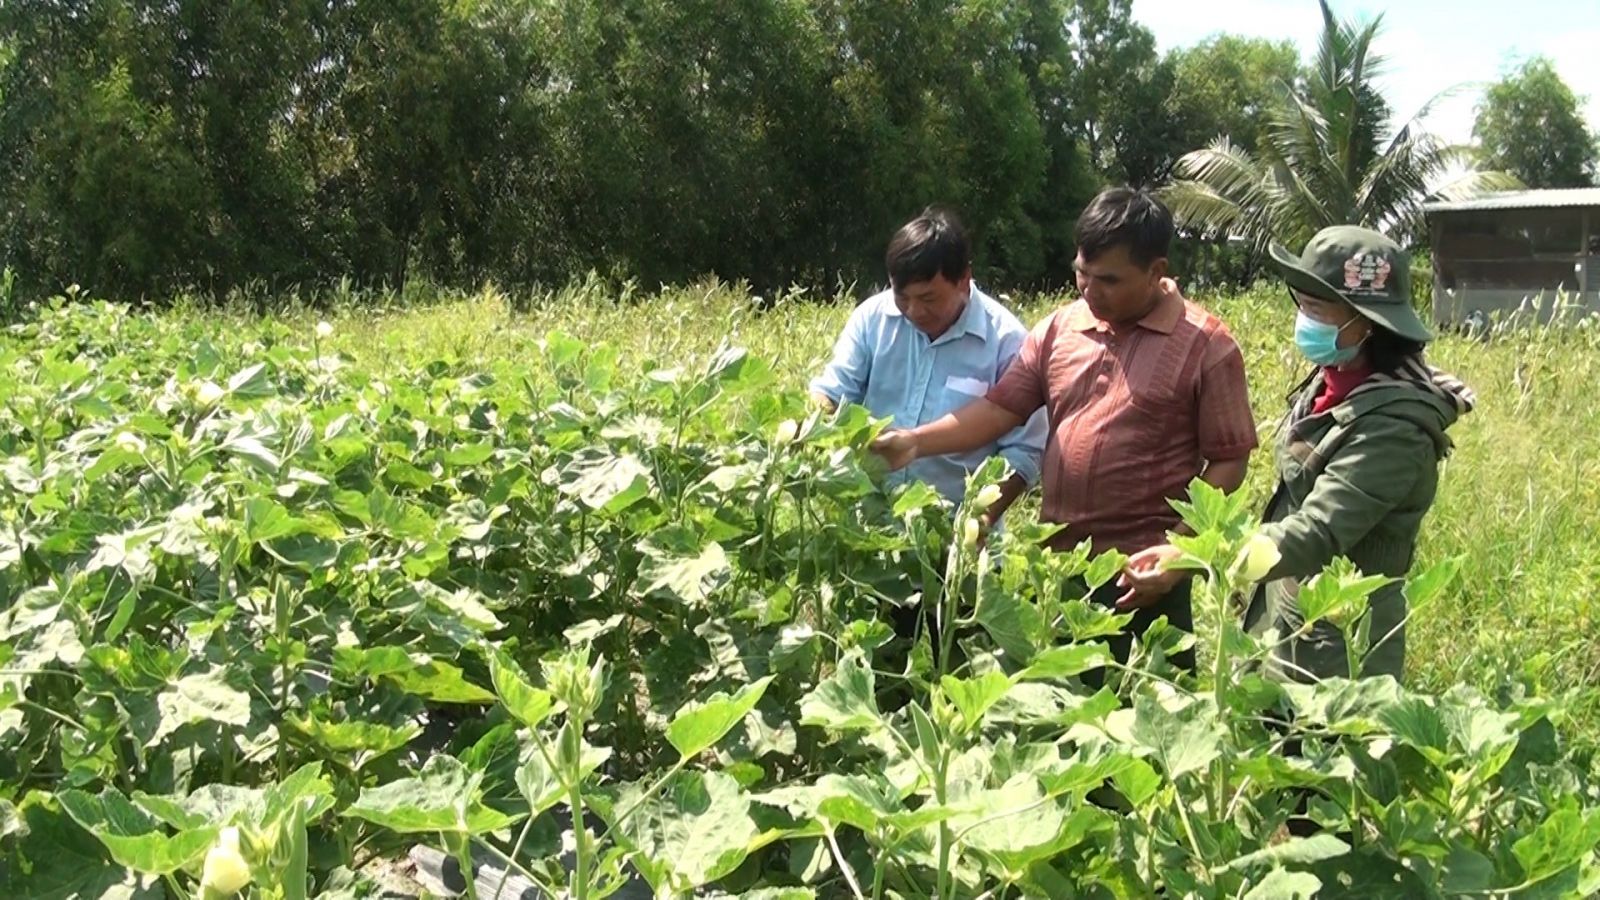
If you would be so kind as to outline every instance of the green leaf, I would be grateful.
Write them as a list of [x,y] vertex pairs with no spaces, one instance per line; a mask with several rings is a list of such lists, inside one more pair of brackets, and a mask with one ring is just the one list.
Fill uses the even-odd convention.
[[229,378],[227,385],[227,389],[230,394],[237,394],[247,396],[264,396],[270,391],[265,374],[266,364],[258,362],[239,371]]
[[210,784],[197,789],[186,797],[175,795],[152,795],[136,791],[132,796],[132,801],[145,811],[173,828],[181,830],[213,826],[221,827],[232,823],[239,816],[260,803],[262,792],[254,788],[221,784]]
[[1370,733],[1381,729],[1380,714],[1401,699],[1402,693],[1398,684],[1390,675],[1354,680],[1339,678],[1329,679],[1313,684],[1285,684],[1283,690],[1293,706],[1297,718],[1315,725],[1325,725],[1338,732],[1348,734]]
[[394,485],[411,488],[417,491],[426,491],[433,487],[436,480],[430,473],[402,459],[392,458],[387,460],[383,468],[383,477]]
[[215,783],[198,788],[186,797],[174,795],[151,795],[136,791],[132,799],[139,807],[171,826],[181,830],[234,824],[247,825],[259,832],[270,832],[291,816],[298,814],[305,820],[315,820],[333,807],[335,802],[332,785],[321,773],[321,763],[309,763],[294,771],[281,782],[271,783],[260,789]]
[[113,788],[105,788],[98,797],[72,789],[58,795],[62,806],[75,821],[101,841],[116,862],[137,872],[159,875],[168,874],[198,861],[216,840],[219,829],[215,827],[191,828],[170,836],[165,833],[157,822]]
[[255,497],[245,501],[243,521],[244,536],[246,543],[257,544],[309,531],[310,525],[305,521],[294,517],[284,506],[264,497]]
[[982,586],[983,592],[975,614],[978,623],[1009,658],[1024,663],[1031,661],[1037,649],[1046,642],[1046,625],[1043,614],[1032,604],[999,583],[1000,579],[985,579]]
[[991,707],[1006,696],[1013,684],[1010,678],[998,671],[990,671],[972,679],[962,679],[947,675],[942,678],[940,684],[945,694],[955,706],[962,718],[963,731],[969,732],[978,726]]
[[710,541],[694,556],[675,556],[655,547],[646,548],[646,560],[640,565],[639,578],[644,592],[665,591],[693,607],[703,604],[730,569],[726,554],[719,544]]
[[650,490],[649,469],[632,453],[619,456],[608,456],[572,466],[560,490],[574,497],[592,510],[613,514],[626,509],[646,497]]
[[940,508],[944,503],[942,496],[932,486],[922,481],[912,481],[896,497],[892,507],[893,516],[902,519],[912,512],[932,508]]
[[280,783],[266,785],[256,821],[264,827],[286,820],[291,815],[302,815],[302,823],[314,821],[333,808],[335,801],[332,784],[323,776],[321,763],[309,763],[297,769]]
[[[626,821],[616,824],[639,854],[634,863],[660,894],[688,894],[699,887],[729,875],[744,861],[759,830],[749,814],[750,799],[731,777],[718,773],[679,773],[673,777],[657,798],[640,803]],[[638,802],[644,787],[632,784],[619,796],[618,808],[629,808]]]
[[519,820],[482,805],[479,784],[482,775],[471,773],[455,758],[441,755],[431,758],[417,776],[398,780],[378,787],[364,789],[356,801],[341,814],[362,819],[401,834],[437,832],[479,836],[503,828]]
[[443,464],[460,467],[480,465],[490,459],[494,452],[494,445],[488,442],[473,444],[460,444],[443,451],[441,457]]
[[536,745],[530,743],[525,749],[523,762],[517,770],[516,783],[520,792],[528,802],[530,815],[537,816],[561,800],[566,792],[561,776],[546,758]]
[[1126,565],[1127,559],[1126,555],[1116,551],[1108,551],[1095,557],[1082,577],[1088,586],[1091,592],[1110,582],[1113,578],[1122,572]]
[[883,725],[875,704],[875,680],[873,672],[859,652],[853,652],[841,658],[835,671],[801,701],[801,725],[815,725],[838,731],[859,730],[874,730]]
[[603,619],[589,619],[569,627],[563,633],[564,640],[570,645],[591,644],[599,638],[609,633],[622,623],[624,616],[621,612]]
[[506,653],[495,646],[486,646],[485,653],[489,660],[491,677],[495,690],[501,702],[511,714],[529,728],[537,727],[545,721],[554,709],[555,702],[551,694],[541,689],[533,687],[525,678],[522,672]]
[[308,888],[310,881],[308,870],[309,851],[306,824],[308,814],[305,806],[296,804],[286,818],[278,826],[273,856],[275,860],[282,859],[282,864],[275,875],[281,888],[283,900],[308,900]]
[[[522,762],[515,777],[518,789],[529,802],[531,815],[537,815],[563,799],[568,789],[563,780],[563,774],[551,765],[562,766],[563,762],[559,757],[548,761],[536,742],[531,740],[524,745]],[[612,755],[609,749],[596,747],[583,740],[575,773],[580,784],[594,774]]]
[[1193,701],[1175,710],[1170,710],[1160,701],[1148,695],[1141,695],[1136,702],[1131,735],[1138,744],[1151,750],[1169,779],[1175,780],[1183,775],[1203,770],[1221,755],[1222,731],[1211,705],[1202,701]]
[[1134,756],[1120,751],[1094,753],[1087,748],[1080,748],[1075,757],[1046,766],[1035,766],[1034,770],[1045,792],[1052,796],[1066,794],[1080,800],[1090,792],[1100,787],[1108,780],[1141,764]]
[[396,726],[362,720],[330,721],[315,715],[304,716],[291,714],[284,723],[325,750],[340,754],[359,755],[350,761],[358,768],[369,759],[402,748],[422,732],[421,726],[414,723]]
[[830,829],[842,825],[848,825],[870,834],[878,828],[880,821],[901,811],[902,807],[893,787],[880,775],[853,775],[843,776],[830,773],[820,777],[815,784],[776,789],[754,798],[763,804],[783,808],[798,818],[816,818],[828,823]]
[[1579,812],[1575,801],[1569,799],[1562,807],[1547,815],[1532,832],[1518,839],[1512,846],[1512,852],[1522,869],[1525,882],[1541,880],[1591,859],[1596,846],[1600,846],[1600,811]]
[[1451,895],[1487,893],[1496,884],[1496,870],[1493,862],[1470,847],[1460,843],[1453,843],[1451,850],[1442,864],[1441,886],[1445,893]]
[[731,696],[721,692],[714,694],[704,703],[692,702],[679,710],[667,728],[668,740],[684,760],[693,757],[713,746],[747,715],[760,700],[772,678],[767,676],[745,686]]
[[1425,700],[1419,697],[1407,697],[1379,712],[1378,718],[1390,731],[1399,742],[1422,751],[1446,752],[1450,746],[1444,723],[1437,710]]
[[482,632],[488,632],[503,628],[503,623],[487,606],[482,595],[468,587],[451,592],[429,581],[414,581],[410,587],[430,605],[464,623],[472,629]]
[[1317,621],[1325,619],[1337,625],[1346,626],[1366,610],[1371,594],[1393,581],[1385,576],[1363,576],[1347,558],[1340,557],[1314,578],[1299,592],[1296,599],[1307,627]]
[[542,341],[542,348],[548,356],[553,367],[564,367],[572,364],[578,360],[589,346],[587,342],[566,333],[552,330],[548,332]]
[[1019,674],[1019,680],[1053,680],[1073,677],[1104,666],[1112,662],[1112,657],[1104,644],[1090,643],[1054,647],[1039,653],[1028,667]]
[[1305,872],[1295,872],[1284,869],[1275,869],[1243,896],[1245,900],[1313,900],[1321,889],[1323,883],[1315,876]]
[[1437,599],[1452,585],[1456,583],[1464,562],[1463,557],[1454,557],[1435,564],[1407,581],[1404,591],[1410,615],[1415,616],[1417,612]]
[[78,825],[64,812],[56,810],[43,795],[34,795],[20,806],[20,821],[25,830],[12,840],[0,868],[0,896],[33,900],[86,900],[90,898],[156,898],[164,895],[160,891],[141,888],[135,875],[109,858],[106,847],[91,833]]
[[1213,872],[1232,871],[1245,872],[1256,866],[1265,865],[1275,867],[1293,864],[1303,865],[1337,857],[1350,851],[1349,843],[1331,835],[1321,834],[1306,838],[1292,837],[1283,842],[1237,858],[1223,866],[1214,868]]
[[937,728],[928,713],[919,702],[914,701],[909,704],[910,716],[917,741],[917,750],[930,773],[938,768],[940,757],[943,751]]
[[311,534],[297,534],[262,545],[264,550],[275,559],[285,565],[302,572],[312,573],[324,571],[335,564],[339,555],[339,543]]
[[1480,763],[1480,778],[1494,773],[1483,770],[1482,762],[1498,754],[1509,756],[1520,736],[1519,718],[1516,714],[1499,712],[1483,705],[1481,701],[1448,695],[1440,701],[1439,713],[1447,732],[1468,757]]
[[278,454],[264,444],[258,437],[247,435],[227,438],[219,445],[219,449],[225,449],[241,457],[267,472],[276,472],[282,467],[282,461]]
[[462,670],[449,663],[435,660],[401,672],[392,673],[386,676],[405,692],[436,702],[470,704],[493,704],[496,700],[496,695],[465,680]]
[[952,828],[965,835],[964,842],[983,852],[1010,855],[1017,865],[1023,868],[1034,859],[1049,855],[1065,823],[1063,812],[1057,804],[1047,801],[1036,779],[1025,775],[1012,779],[998,789],[979,791],[961,798],[959,802],[971,810],[952,821]]
[[84,481],[92,484],[98,482],[108,474],[126,466],[145,466],[145,458],[135,450],[110,447],[97,458],[83,473]]
[[335,650],[334,657],[336,669],[342,678],[375,678],[406,671],[420,664],[424,664],[429,660],[426,655],[419,654],[419,659],[415,659],[403,648],[391,646],[380,646],[370,648],[342,647]]
[[153,746],[180,728],[198,722],[211,721],[242,728],[250,723],[250,702],[249,695],[226,684],[224,668],[218,667],[204,674],[187,676],[178,680],[158,696],[157,703],[160,719],[158,727],[146,746]]

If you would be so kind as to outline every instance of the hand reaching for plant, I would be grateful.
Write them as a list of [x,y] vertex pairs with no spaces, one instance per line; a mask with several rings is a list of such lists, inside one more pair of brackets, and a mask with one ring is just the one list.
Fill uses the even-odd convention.
[[1143,550],[1130,557],[1118,579],[1118,585],[1127,590],[1115,605],[1120,611],[1142,608],[1152,605],[1173,589],[1186,573],[1182,570],[1169,568],[1170,563],[1182,556],[1181,551],[1171,545],[1161,545]]
[[890,430],[877,437],[870,446],[871,451],[884,459],[891,471],[903,469],[917,458],[916,438],[910,430]]

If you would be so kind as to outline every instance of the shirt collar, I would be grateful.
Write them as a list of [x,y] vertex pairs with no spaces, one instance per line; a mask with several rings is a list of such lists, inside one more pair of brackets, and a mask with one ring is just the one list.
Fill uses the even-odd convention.
[[970,335],[986,342],[989,335],[987,310],[984,308],[983,295],[974,283],[962,313],[946,332],[937,341],[953,340],[960,337]]
[[[1175,284],[1171,284],[1164,280],[1162,294],[1155,307],[1135,324],[1139,327],[1165,335],[1170,335],[1182,319],[1184,312],[1184,301]],[[1084,301],[1080,299],[1069,306],[1066,312],[1068,328],[1082,332],[1101,330],[1109,330],[1109,324],[1097,318]]]
[[[989,322],[984,302],[985,296],[974,282],[965,306],[955,322],[937,339],[931,343],[941,343],[968,335],[974,336],[987,343],[990,333]],[[884,314],[892,317],[905,318],[895,301],[892,288],[888,291]]]

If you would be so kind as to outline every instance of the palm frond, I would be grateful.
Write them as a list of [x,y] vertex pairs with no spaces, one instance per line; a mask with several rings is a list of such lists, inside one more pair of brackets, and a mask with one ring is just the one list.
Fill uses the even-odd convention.
[[1270,216],[1276,202],[1268,169],[1248,152],[1221,137],[1208,147],[1188,154],[1179,161],[1176,172],[1183,178],[1168,188],[1164,195],[1180,224],[1207,234],[1238,236],[1259,244],[1271,233]]

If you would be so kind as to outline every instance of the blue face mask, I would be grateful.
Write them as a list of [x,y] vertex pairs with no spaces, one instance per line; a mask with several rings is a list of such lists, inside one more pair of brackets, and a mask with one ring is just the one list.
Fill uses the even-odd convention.
[[1342,326],[1334,326],[1311,318],[1302,311],[1297,313],[1295,332],[1295,342],[1300,351],[1312,362],[1320,366],[1336,366],[1349,362],[1359,352],[1360,344],[1344,348],[1338,346],[1338,338],[1343,329],[1357,319],[1353,318]]

